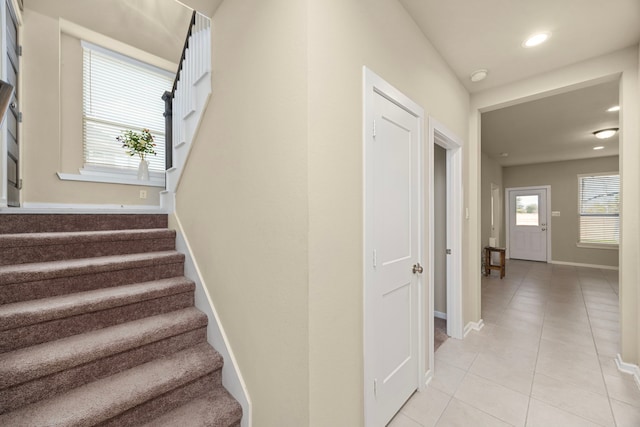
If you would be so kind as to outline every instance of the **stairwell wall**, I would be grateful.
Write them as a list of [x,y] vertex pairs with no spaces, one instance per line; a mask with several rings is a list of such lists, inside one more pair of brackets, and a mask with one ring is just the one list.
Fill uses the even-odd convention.
[[[61,32],[60,18],[66,19],[145,51],[150,51],[168,62],[169,58],[178,61],[191,11],[173,2],[166,2],[166,10],[156,7],[157,16],[144,16],[143,12],[129,10],[125,1],[80,3],[65,0],[64,2],[34,1],[28,3],[38,10],[28,7],[23,10],[24,24],[23,28],[22,109],[24,116],[22,139],[22,175],[24,182],[22,197],[25,204],[88,204],[129,205],[159,205],[159,187],[71,181],[61,181],[55,173],[78,174],[78,170],[83,167],[82,114],[82,54],[78,39]],[[136,25],[121,25],[123,12],[130,19],[136,19]],[[140,189],[147,191],[147,199],[139,198]],[[175,38],[175,42],[169,42],[170,38]]]
[[254,426],[308,426],[308,311],[307,78],[306,2],[245,0],[223,1],[212,18],[212,95],[195,139],[176,193],[176,215],[180,220],[207,289],[216,308],[243,377],[252,403]]

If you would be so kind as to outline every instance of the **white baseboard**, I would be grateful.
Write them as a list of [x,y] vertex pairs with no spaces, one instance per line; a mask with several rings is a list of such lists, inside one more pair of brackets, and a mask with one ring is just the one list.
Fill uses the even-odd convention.
[[252,406],[249,394],[230,344],[212,300],[206,288],[199,268],[192,255],[191,249],[179,218],[174,214],[176,226],[176,249],[185,255],[184,275],[196,283],[195,298],[195,306],[206,314],[209,319],[207,327],[207,340],[221,355],[224,360],[222,372],[222,381],[225,388],[240,404],[243,410],[242,427],[248,427],[252,425]]
[[434,311],[434,317],[441,319],[447,320],[447,314],[442,312],[436,311]]
[[150,213],[154,214],[161,213],[166,213],[159,205],[127,205],[105,204],[74,204],[52,203],[36,203],[24,202],[20,208],[0,208],[0,214],[4,213],[21,214],[41,214],[52,213],[75,214],[125,213],[134,213],[139,214]]
[[618,369],[620,371],[627,374],[633,375],[635,382],[640,390],[640,366],[633,364],[624,362],[620,354],[617,354],[615,361]]
[[423,380],[423,386],[426,387],[427,387],[433,378],[433,370],[431,369],[425,373]]
[[484,322],[481,318],[478,322],[474,322],[472,321],[468,323],[467,324],[464,328],[464,337],[466,337],[471,330],[480,331],[484,326]]
[[619,267],[615,266],[601,265],[594,264],[578,263],[553,260],[552,259],[551,264],[563,265],[580,267],[593,268],[611,270],[619,270]]

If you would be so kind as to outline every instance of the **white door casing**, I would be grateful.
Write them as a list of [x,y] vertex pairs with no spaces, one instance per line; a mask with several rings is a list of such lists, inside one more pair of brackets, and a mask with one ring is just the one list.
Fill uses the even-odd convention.
[[507,198],[506,210],[508,241],[508,257],[517,259],[548,262],[550,258],[550,221],[549,209],[550,187],[543,187],[514,188],[506,190]]
[[423,220],[422,209],[422,130],[423,112],[420,107],[369,70],[364,68],[365,91],[364,102],[364,274],[364,330],[365,424],[369,426],[384,426],[420,385],[420,372],[424,372],[422,328],[423,283],[420,272],[414,272],[414,267],[422,263]]
[[[447,270],[446,274],[447,292],[447,335],[453,338],[462,339],[464,334],[464,327],[462,315],[462,244],[463,206],[462,163],[462,150],[463,142],[449,129],[433,117],[429,117],[429,158],[433,158],[434,143],[446,149],[446,196],[447,228],[446,233],[447,249],[451,250],[447,257]],[[434,236],[434,202],[433,198],[434,190],[434,170],[430,167],[429,174],[429,220],[430,236]],[[435,279],[433,273],[433,256],[430,256],[429,281],[430,303],[428,316],[429,320],[428,329],[433,330],[434,297],[433,292]],[[429,370],[432,374],[434,357],[433,340],[431,340],[429,351]],[[433,239],[429,239],[429,253],[433,254],[434,248]]]

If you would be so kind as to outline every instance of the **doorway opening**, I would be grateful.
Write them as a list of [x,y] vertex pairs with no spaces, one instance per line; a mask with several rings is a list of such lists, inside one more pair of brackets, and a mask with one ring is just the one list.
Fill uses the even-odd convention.
[[442,338],[462,339],[464,328],[462,314],[462,227],[463,223],[462,182],[462,141],[446,127],[433,118],[429,119],[429,143],[429,236],[429,260],[430,266],[429,287],[430,297],[427,330],[434,332],[430,343],[428,376],[434,372],[434,357],[437,333]]

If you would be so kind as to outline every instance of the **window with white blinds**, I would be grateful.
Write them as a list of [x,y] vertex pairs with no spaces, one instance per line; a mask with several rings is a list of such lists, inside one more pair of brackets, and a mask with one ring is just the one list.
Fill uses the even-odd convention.
[[154,138],[156,155],[148,155],[144,158],[149,161],[149,170],[154,171],[165,171],[164,103],[162,96],[164,92],[171,89],[174,76],[166,71],[83,41],[83,128],[85,165],[102,166],[131,169],[137,169],[140,161],[139,156],[129,156],[115,138],[125,130],[140,132],[143,128],[149,129]]
[[579,195],[580,243],[610,245],[618,245],[620,236],[619,206],[620,202],[620,179],[619,174],[610,173],[606,174],[578,175]]

